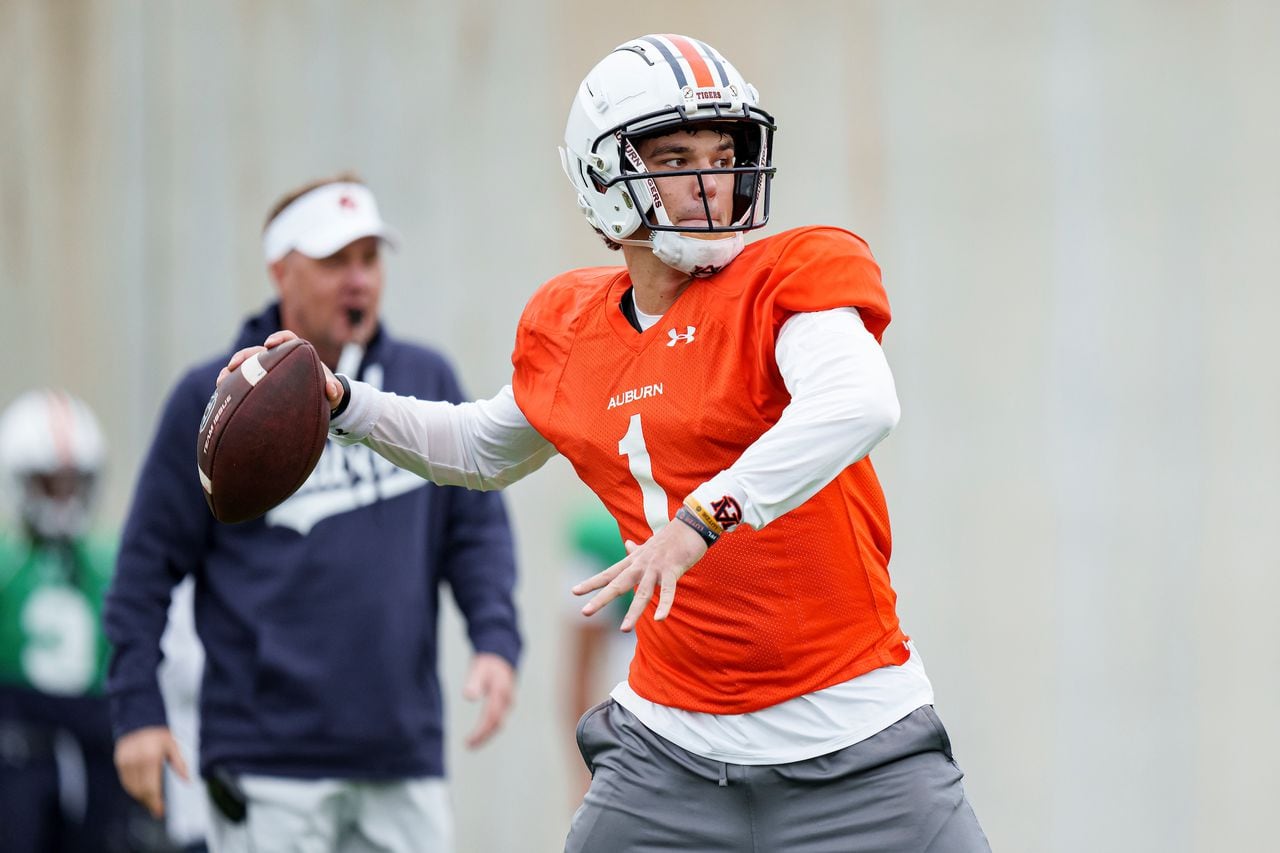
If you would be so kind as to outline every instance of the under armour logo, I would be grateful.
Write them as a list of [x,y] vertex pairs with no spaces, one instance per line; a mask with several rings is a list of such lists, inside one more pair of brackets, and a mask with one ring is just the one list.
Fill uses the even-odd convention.
[[682,334],[677,332],[674,328],[669,330],[669,340],[667,344],[668,347],[674,347],[678,341],[682,341],[687,344],[693,342],[696,328],[690,325],[686,327],[687,331]]

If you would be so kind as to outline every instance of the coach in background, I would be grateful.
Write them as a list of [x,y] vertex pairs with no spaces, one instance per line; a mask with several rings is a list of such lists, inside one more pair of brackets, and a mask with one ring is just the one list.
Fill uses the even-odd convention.
[[[207,785],[211,808],[210,849],[218,851],[292,851],[305,839],[328,850],[450,851],[453,833],[445,785],[436,623],[441,587],[447,583],[467,622],[474,654],[463,695],[485,701],[468,746],[479,746],[500,726],[512,701],[520,643],[512,594],[515,576],[512,541],[503,506],[496,495],[435,486],[384,461],[365,448],[330,445],[303,488],[262,518],[236,526],[217,523],[204,502],[196,471],[194,441],[225,352],[189,371],[171,394],[137,484],[103,618],[115,651],[108,681],[119,775],[126,789],[158,815],[164,808],[162,773],[166,761],[181,775],[186,765],[168,728],[156,674],[171,589],[185,576],[194,576],[196,625],[207,654],[202,686],[199,770]],[[270,213],[263,236],[265,260],[280,301],[246,321],[229,353],[287,328],[312,341],[325,364],[389,391],[426,400],[461,401],[465,396],[441,354],[391,338],[377,316],[383,286],[382,245],[397,239],[380,217],[372,192],[354,175],[346,174],[307,185],[283,198]]]

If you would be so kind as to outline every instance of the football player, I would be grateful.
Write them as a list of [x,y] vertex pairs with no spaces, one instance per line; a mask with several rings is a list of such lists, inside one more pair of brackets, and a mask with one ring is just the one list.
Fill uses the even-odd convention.
[[365,445],[432,480],[484,489],[506,486],[561,452],[610,510],[627,540],[628,556],[576,587],[589,615],[634,589],[622,628],[639,633],[629,678],[578,723],[578,744],[594,779],[570,829],[566,850],[988,851],[989,846],[969,803],[919,655],[899,624],[889,579],[890,529],[883,495],[867,453],[894,428],[900,414],[893,380],[879,343],[891,317],[878,266],[863,239],[836,227],[804,227],[745,244],[744,233],[765,225],[769,212],[774,120],[739,71],[708,44],[682,35],[649,35],[620,44],[586,76],[571,105],[561,159],[588,223],[621,254],[625,265],[576,270],[556,277],[533,294],[516,331],[513,382],[490,400],[461,406],[408,400],[338,377],[328,383],[335,436]]
[[0,414],[0,485],[17,529],[0,537],[0,849],[9,853],[44,853],[48,851],[148,850],[168,848],[163,828],[132,805],[115,776],[108,708],[102,692],[108,647],[99,624],[103,595],[111,576],[114,547],[87,534],[104,457],[104,440],[96,418],[85,402],[58,390],[35,390],[22,394]]

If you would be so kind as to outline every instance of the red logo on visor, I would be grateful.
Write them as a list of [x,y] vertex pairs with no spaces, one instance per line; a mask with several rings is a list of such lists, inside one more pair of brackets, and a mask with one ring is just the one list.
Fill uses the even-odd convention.
[[352,197],[348,195],[342,195],[339,199],[338,203],[340,207],[350,210],[355,210],[357,206],[356,203]]

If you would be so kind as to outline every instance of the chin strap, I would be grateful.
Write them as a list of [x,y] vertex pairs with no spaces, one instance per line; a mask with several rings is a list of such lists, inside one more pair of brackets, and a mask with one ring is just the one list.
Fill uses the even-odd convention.
[[[743,232],[733,232],[717,239],[701,239],[670,231],[653,231],[649,242],[655,256],[665,264],[695,278],[704,278],[716,274],[737,257],[744,247],[745,241]],[[659,224],[672,225],[665,209],[659,208],[653,212]]]
[[718,239],[701,239],[687,236],[676,232],[659,231],[653,233],[651,244],[655,256],[666,265],[697,278],[709,277],[719,272],[738,256],[744,247],[745,243],[743,232],[735,232]]

